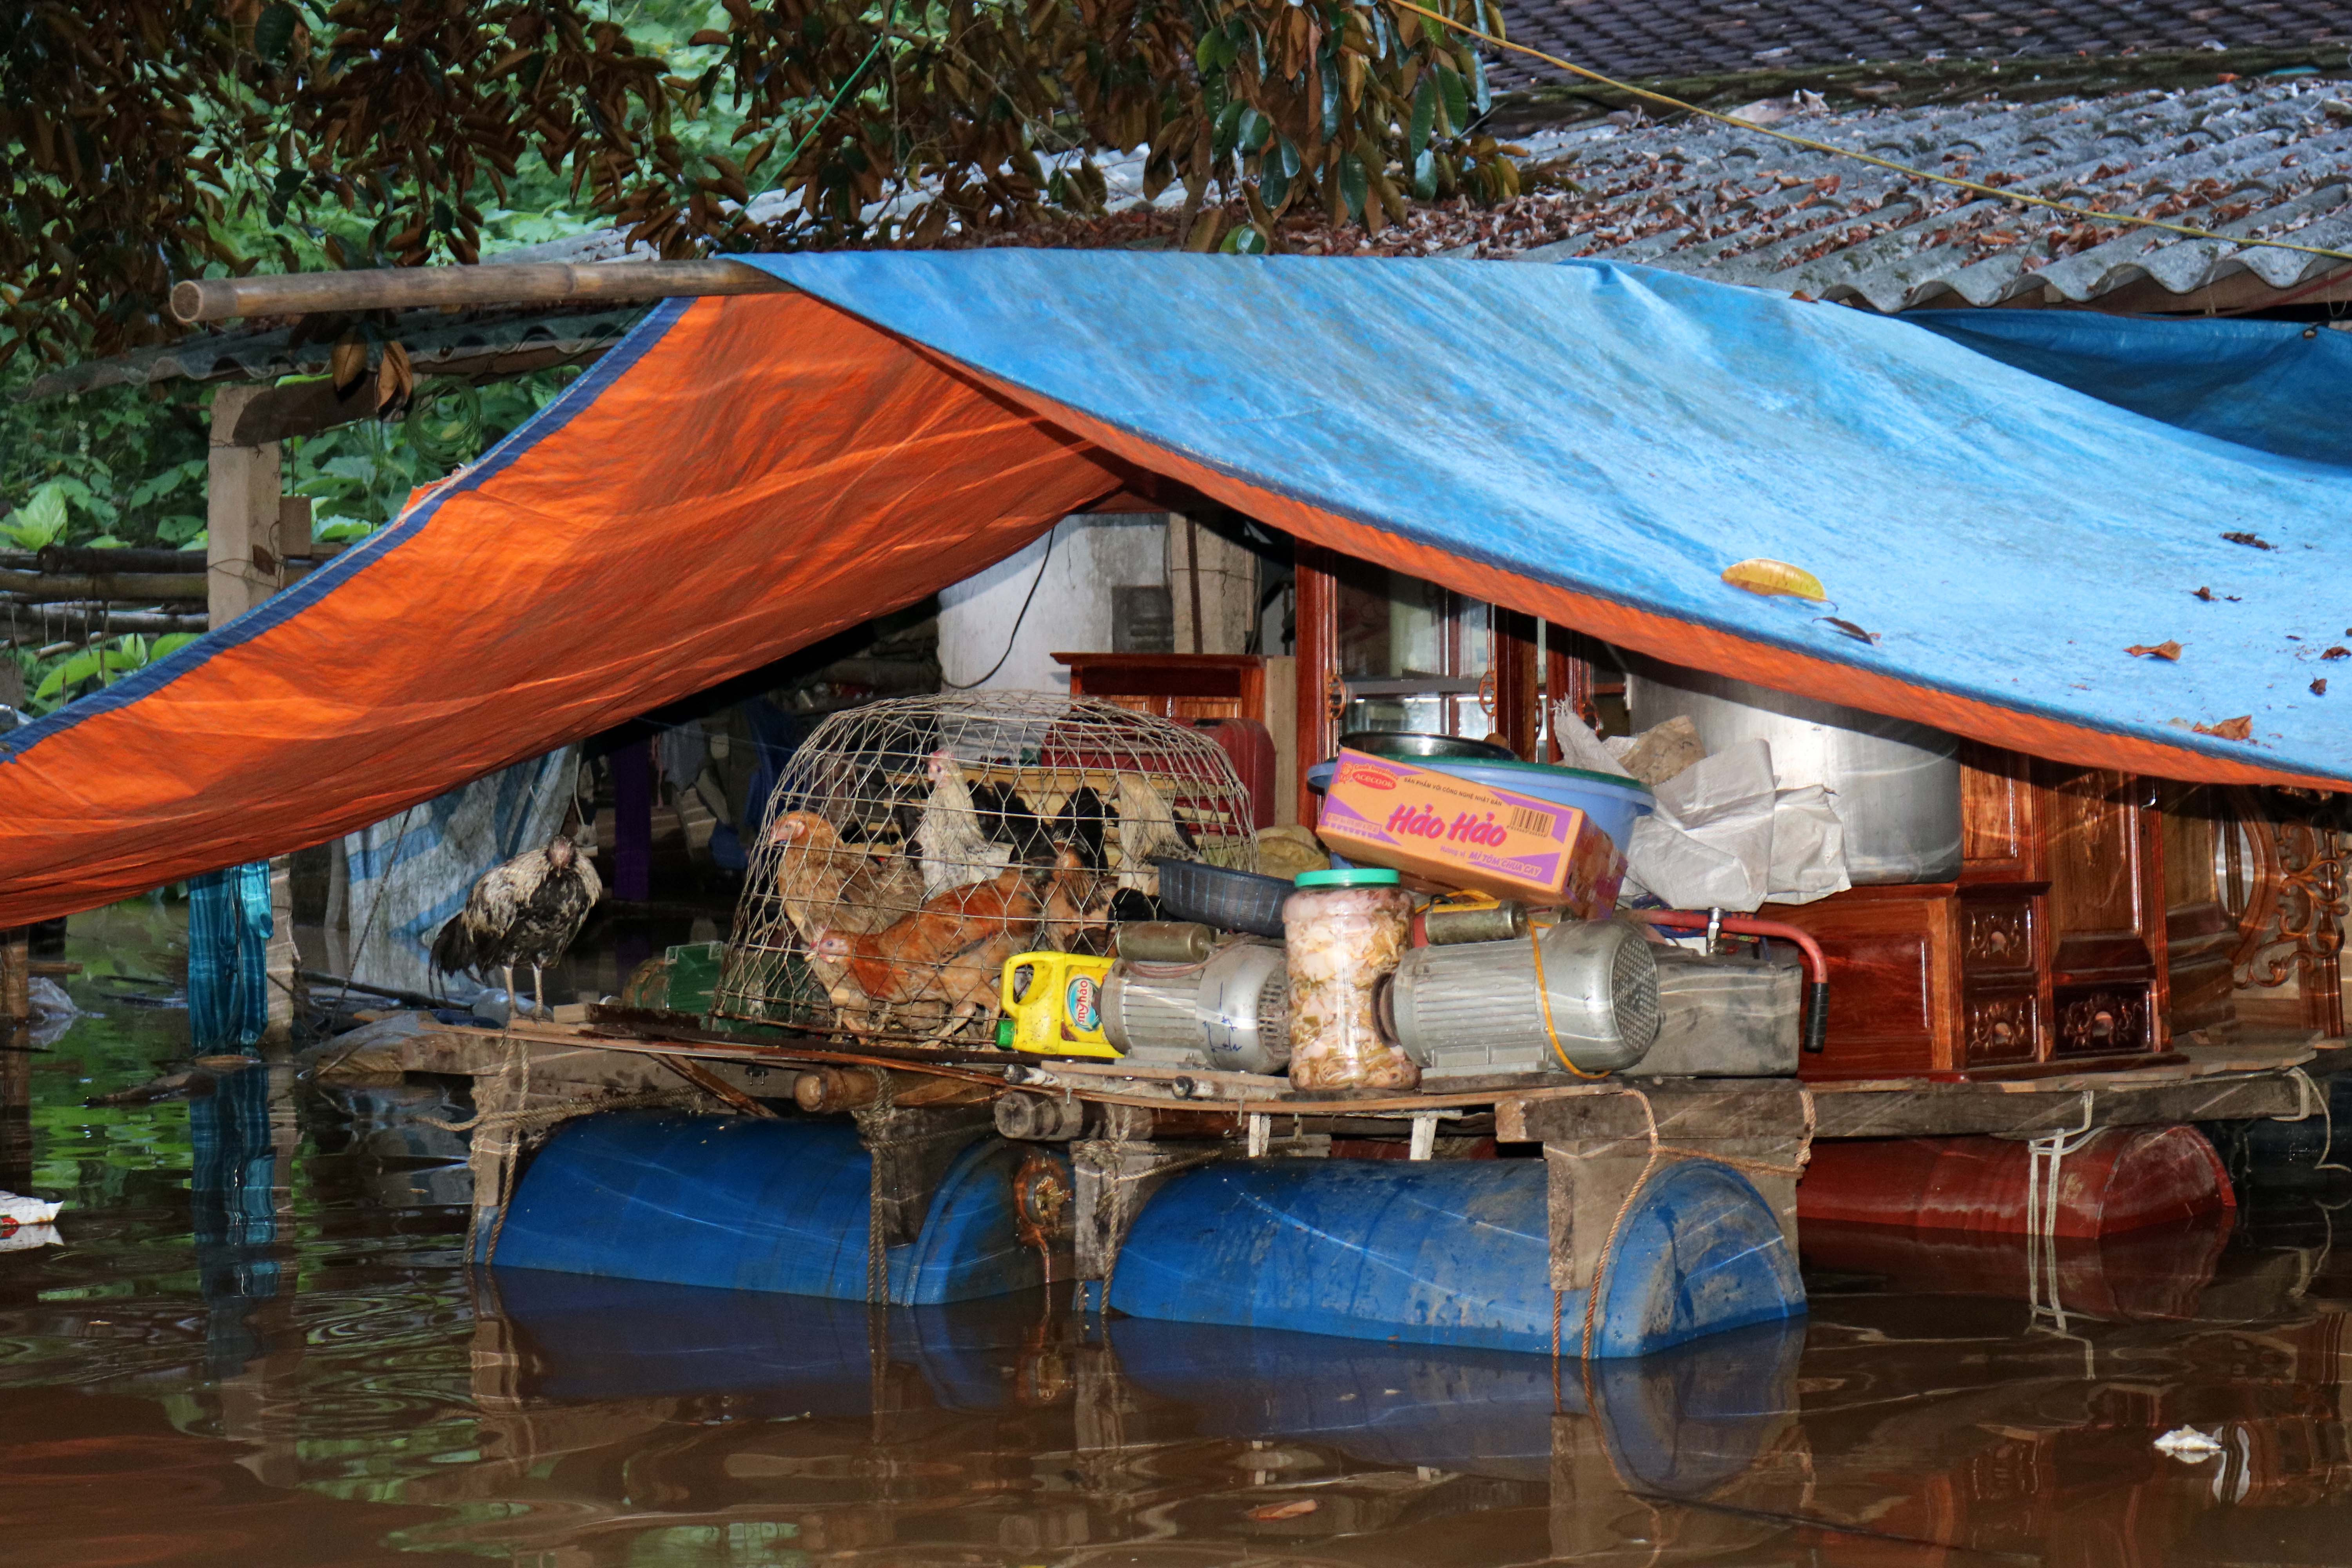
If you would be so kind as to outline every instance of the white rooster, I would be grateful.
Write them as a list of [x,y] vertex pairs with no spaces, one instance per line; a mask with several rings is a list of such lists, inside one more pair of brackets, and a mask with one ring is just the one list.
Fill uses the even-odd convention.
[[931,787],[913,837],[921,868],[926,900],[946,891],[994,879],[1012,860],[1013,846],[991,839],[984,829],[961,764],[951,750],[942,748],[931,753],[926,767]]

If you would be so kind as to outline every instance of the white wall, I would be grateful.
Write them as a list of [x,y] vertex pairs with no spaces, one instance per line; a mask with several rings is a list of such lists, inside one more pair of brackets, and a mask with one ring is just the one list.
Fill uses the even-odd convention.
[[[940,594],[939,655],[945,680],[961,685],[977,680],[1013,646],[1002,667],[981,689],[1068,691],[1067,670],[1050,658],[1056,651],[1108,651],[1112,646],[1113,588],[1166,582],[1166,520],[1163,514],[1074,515],[1053,531],[1051,560],[1038,579],[1048,541],[1042,538],[1016,555]],[[1036,592],[1015,634],[1015,620],[1034,583]]]

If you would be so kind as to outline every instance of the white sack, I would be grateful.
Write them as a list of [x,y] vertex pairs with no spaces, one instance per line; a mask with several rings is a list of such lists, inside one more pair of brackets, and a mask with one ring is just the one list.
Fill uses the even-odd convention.
[[1771,901],[1788,904],[1807,904],[1852,887],[1843,848],[1843,828],[1824,786],[1812,784],[1777,792],[1773,815],[1773,832],[1769,879]]
[[1775,789],[1769,744],[1760,739],[1739,742],[1691,766],[1655,790],[1655,812],[1635,823],[1627,854],[1629,879],[1673,908],[1753,911],[1767,899],[1772,872]]

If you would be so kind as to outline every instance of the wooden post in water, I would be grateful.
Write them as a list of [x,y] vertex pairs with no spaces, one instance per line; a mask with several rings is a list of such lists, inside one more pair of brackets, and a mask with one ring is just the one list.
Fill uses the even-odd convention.
[[20,927],[0,931],[0,1031],[11,1030],[16,1026],[29,1023],[31,1017],[29,928]]
[[[281,449],[278,440],[256,440],[237,427],[249,407],[271,390],[263,385],[231,385],[215,393],[208,457],[206,583],[210,627],[215,632],[269,596],[284,584],[289,542],[299,542],[304,557],[310,550],[310,510],[308,501],[289,502],[281,494]],[[264,961],[268,992],[264,1042],[285,1045],[291,1037],[299,963],[293,936],[289,859],[281,857],[271,862],[272,934]]]

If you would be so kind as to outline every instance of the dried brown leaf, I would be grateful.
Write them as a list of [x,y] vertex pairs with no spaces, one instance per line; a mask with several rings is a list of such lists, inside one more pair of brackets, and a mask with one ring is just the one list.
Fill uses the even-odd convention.
[[1318,1500],[1307,1499],[1297,1499],[1283,1502],[1265,1505],[1250,1510],[1247,1517],[1253,1521],[1270,1521],[1301,1517],[1317,1511],[1319,1506]]
[[2126,653],[2135,657],[2151,658],[2167,661],[2176,662],[2181,658],[2182,647],[2177,640],[2168,640],[2159,644],[2152,645],[2132,645],[2126,649]]
[[2314,695],[2322,696],[2326,695],[2329,681],[2325,678],[2318,678],[2311,681],[2309,689]]
[[2196,724],[2191,727],[2197,733],[2236,741],[2247,741],[2252,739],[2252,722],[2251,714],[2225,720],[2213,724]]

